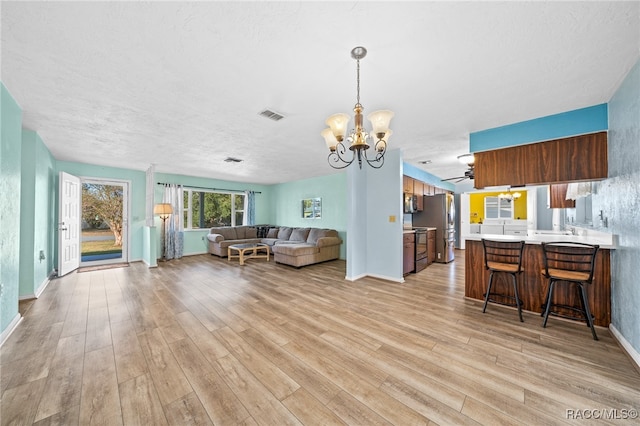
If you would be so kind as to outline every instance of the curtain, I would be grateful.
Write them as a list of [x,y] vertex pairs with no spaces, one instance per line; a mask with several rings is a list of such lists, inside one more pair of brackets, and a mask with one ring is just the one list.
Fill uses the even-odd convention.
[[165,222],[165,232],[164,255],[167,260],[182,258],[184,249],[183,245],[184,237],[183,214],[183,189],[182,185],[168,184],[165,187],[163,202],[171,204],[173,213]]
[[255,191],[245,191],[244,206],[243,225],[255,225]]

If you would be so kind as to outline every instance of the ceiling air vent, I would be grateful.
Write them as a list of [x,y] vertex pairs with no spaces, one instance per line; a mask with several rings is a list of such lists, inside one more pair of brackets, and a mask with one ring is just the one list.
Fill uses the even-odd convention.
[[274,121],[278,121],[284,118],[284,116],[283,115],[268,109],[266,109],[259,113],[259,115],[260,115]]
[[231,163],[238,163],[243,161],[244,160],[232,157],[228,157],[223,161]]

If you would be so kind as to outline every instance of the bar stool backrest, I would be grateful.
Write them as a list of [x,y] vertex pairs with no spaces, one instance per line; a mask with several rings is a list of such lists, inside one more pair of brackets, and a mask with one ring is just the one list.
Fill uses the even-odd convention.
[[[508,269],[515,269],[511,271],[519,274],[522,270],[522,254],[525,243],[524,241],[501,241],[482,239],[484,254],[484,260],[486,269],[502,270],[505,265]],[[510,265],[512,268],[508,268]]]
[[545,276],[549,278],[554,276],[558,276],[558,271],[569,271],[575,274],[575,279],[571,279],[571,275],[561,274],[561,278],[570,281],[575,281],[592,283],[595,265],[595,257],[600,246],[581,243],[563,242],[550,242],[548,243],[542,243],[544,258]]

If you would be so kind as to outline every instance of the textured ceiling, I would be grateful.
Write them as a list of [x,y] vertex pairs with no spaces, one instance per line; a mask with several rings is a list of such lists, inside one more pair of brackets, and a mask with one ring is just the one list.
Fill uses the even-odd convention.
[[[402,148],[405,161],[443,178],[464,174],[465,167],[455,157],[468,151],[468,133],[606,102],[640,55],[640,7],[638,2],[235,2],[1,2],[2,21],[1,79],[24,111],[24,127],[37,131],[56,159],[141,170],[155,163],[156,171],[267,184],[335,173],[326,162],[327,152],[321,135],[326,117],[337,112],[351,113],[355,100],[355,61],[349,57],[352,47],[364,45],[370,53],[361,62],[361,99],[366,114],[377,109],[393,109],[391,149]],[[286,116],[276,123],[258,115],[266,107]],[[228,156],[244,159],[242,163],[224,163]],[[419,165],[421,160],[432,160],[430,165]]]

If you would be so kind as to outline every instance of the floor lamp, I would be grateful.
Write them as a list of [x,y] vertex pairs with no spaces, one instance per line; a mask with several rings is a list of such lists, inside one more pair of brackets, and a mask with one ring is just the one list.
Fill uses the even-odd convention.
[[159,216],[162,220],[162,229],[161,233],[162,237],[162,255],[161,260],[164,261],[166,260],[165,253],[165,244],[166,230],[165,223],[172,213],[172,208],[171,204],[167,203],[159,203],[154,206],[154,214]]

